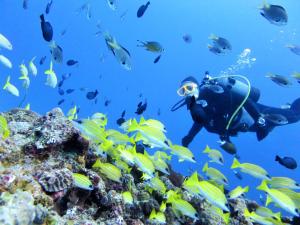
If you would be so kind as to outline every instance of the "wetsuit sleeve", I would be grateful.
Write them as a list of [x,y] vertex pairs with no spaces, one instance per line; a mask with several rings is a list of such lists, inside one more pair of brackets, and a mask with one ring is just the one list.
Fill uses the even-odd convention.
[[255,102],[250,98],[248,98],[244,105],[245,110],[247,111],[254,120],[256,123],[257,121],[260,116],[259,108],[258,107],[256,102]]
[[197,123],[195,122],[189,132],[182,140],[182,146],[187,147],[201,129],[202,129],[203,125],[199,123]]

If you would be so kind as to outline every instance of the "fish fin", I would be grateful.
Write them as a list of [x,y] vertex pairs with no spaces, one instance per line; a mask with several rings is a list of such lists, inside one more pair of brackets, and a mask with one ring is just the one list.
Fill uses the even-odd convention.
[[177,161],[182,162],[185,160],[181,158]]
[[33,62],[36,58],[36,56],[34,56],[30,61],[29,63],[33,63]]
[[272,199],[268,194],[267,197],[265,205],[266,207],[272,202],[274,201]]
[[230,213],[228,212],[229,213],[224,213],[222,217],[226,225],[229,224],[230,217]]
[[251,214],[247,208],[245,208],[244,213],[245,218],[246,217],[250,217],[251,215]]
[[44,15],[45,14],[41,14],[40,17],[41,21],[44,22],[45,22]]
[[210,50],[211,48],[212,50],[213,46],[209,44],[207,46]]
[[280,161],[280,157],[277,155],[276,154],[275,161]]
[[256,189],[261,190],[267,192],[269,189],[267,185],[267,181],[265,180],[263,180],[261,184],[259,186],[258,185]]
[[121,46],[120,47],[131,57],[130,53],[125,47]]
[[210,34],[209,39],[212,40],[218,40],[218,37],[214,34]]
[[205,163],[203,168],[202,171],[205,172],[207,171],[208,167],[208,163]]
[[207,144],[206,147],[203,152],[203,153],[207,153],[211,152],[211,150],[209,146]]
[[10,76],[8,76],[5,84],[3,88],[4,90],[7,89],[7,88],[10,84]]
[[247,186],[244,188],[244,191],[246,194],[249,190],[249,186]]
[[234,158],[233,163],[231,167],[231,169],[238,168],[239,168],[241,164],[240,163],[236,158]]

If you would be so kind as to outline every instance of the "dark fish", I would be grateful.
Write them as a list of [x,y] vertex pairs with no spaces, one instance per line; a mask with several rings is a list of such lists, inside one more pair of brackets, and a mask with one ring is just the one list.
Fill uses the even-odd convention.
[[214,46],[220,49],[222,49],[222,51],[228,50],[232,50],[232,47],[229,41],[226,39],[222,37],[219,37],[213,34],[208,38],[211,39],[213,42]]
[[66,28],[60,32],[60,35],[63,36],[66,34],[67,30],[67,28]]
[[65,99],[61,99],[58,103],[58,105],[60,105],[65,102]]
[[243,178],[241,174],[242,173],[238,173],[240,172],[234,170],[233,172],[236,177],[240,180],[244,179]]
[[160,116],[161,114],[161,109],[159,108],[157,112],[157,115]]
[[47,15],[48,13],[49,15],[50,11],[53,1],[51,0],[47,3],[46,8],[46,10],[45,11]]
[[64,90],[60,88],[58,90],[59,95],[64,95]]
[[86,94],[86,98],[90,100],[91,100],[95,99],[98,94],[98,90],[97,89],[94,91],[89,92]]
[[47,57],[45,56],[41,57],[41,58],[39,62],[40,65],[43,65]]
[[40,14],[41,24],[42,34],[45,41],[49,42],[52,41],[53,35],[53,29],[51,25],[47,20],[46,22],[43,14],[41,16]]
[[127,120],[124,119],[126,111],[124,110],[122,113],[120,118],[118,119],[117,119],[116,123],[120,126]]
[[154,61],[155,65],[158,61],[159,63],[159,61],[161,57],[161,55],[160,55],[156,57]]
[[264,5],[261,9],[261,10],[260,14],[265,18],[271,23],[278,26],[282,26],[287,24],[288,20],[288,16],[286,11],[282,6],[278,5],[264,4]]
[[62,87],[63,83],[64,83],[64,79],[63,78],[60,82],[59,80],[58,86],[59,88]]
[[147,108],[147,101],[145,101],[145,103],[140,102],[138,105],[137,109],[135,113],[139,115],[143,114],[143,113]]
[[137,12],[137,16],[138,18],[142,17],[150,4],[150,1],[148,1],[145,5],[141,5],[138,10]]
[[288,87],[292,85],[292,83],[289,78],[285,77],[285,76],[269,73],[266,76],[266,77],[271,79],[274,82],[280,86],[284,87]]
[[277,155],[276,154],[275,161],[276,161],[280,162],[278,163],[289,169],[296,169],[297,167],[297,163],[295,159],[291,157],[284,157],[282,158]]
[[290,49],[290,51],[294,53],[295,54],[300,56],[300,45],[287,45],[286,47]]
[[66,92],[68,94],[70,94],[74,92],[76,90],[72,89],[67,89]]
[[232,155],[236,154],[237,152],[237,150],[234,144],[228,141],[218,141],[218,144],[219,142],[221,148],[228,153]]
[[78,63],[78,61],[71,59],[69,60],[68,60],[66,64],[69,66],[72,66]]
[[62,75],[62,79],[65,80],[71,77],[71,73],[65,73]]
[[265,119],[269,122],[273,123],[275,125],[285,125],[289,123],[287,118],[284,116],[280,114],[264,114],[263,117]]
[[217,55],[224,54],[224,52],[219,48],[215,46],[209,45],[208,44],[209,51]]
[[184,34],[182,38],[183,38],[184,42],[188,43],[189,45],[192,41],[192,37],[188,34]]
[[122,119],[125,115],[126,113],[126,111],[124,110],[121,115]]
[[106,107],[111,103],[111,100],[106,100],[104,104]]
[[86,91],[88,89],[84,87],[82,87],[81,86],[80,91]]
[[28,9],[28,0],[23,0],[23,9]]

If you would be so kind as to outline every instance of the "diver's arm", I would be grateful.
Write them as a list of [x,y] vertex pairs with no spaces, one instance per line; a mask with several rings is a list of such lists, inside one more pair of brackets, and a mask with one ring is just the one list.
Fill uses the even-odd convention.
[[194,123],[188,134],[182,139],[182,146],[187,147],[201,129],[202,129],[203,125],[199,123],[195,122]]

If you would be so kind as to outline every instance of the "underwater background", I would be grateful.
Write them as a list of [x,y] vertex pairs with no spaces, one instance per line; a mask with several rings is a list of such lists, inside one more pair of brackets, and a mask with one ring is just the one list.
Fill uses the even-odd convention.
[[[22,83],[18,78],[20,74],[18,66],[23,62],[27,62],[36,56],[39,74],[33,78],[22,108],[29,102],[32,110],[42,114],[57,106],[58,100],[65,99],[64,103],[60,106],[65,113],[76,104],[80,109],[79,118],[86,118],[96,112],[102,112],[108,116],[108,127],[118,129],[116,122],[123,110],[126,110],[126,119],[138,116],[134,113],[139,102],[147,100],[148,106],[143,115],[146,118],[154,118],[163,122],[167,129],[167,136],[173,143],[180,144],[182,137],[186,135],[193,122],[188,111],[184,108],[172,113],[169,109],[181,98],[175,93],[184,77],[192,75],[201,80],[206,70],[213,76],[217,76],[232,65],[236,65],[240,54],[247,48],[251,49],[251,56],[257,60],[241,66],[236,74],[245,75],[254,87],[259,88],[261,92],[260,103],[276,107],[300,97],[300,85],[296,82],[289,88],[280,87],[264,76],[269,72],[289,76],[294,72],[300,70],[300,58],[284,46],[288,44],[300,44],[300,2],[295,0],[275,0],[270,3],[284,5],[289,15],[289,23],[285,26],[273,26],[259,14],[260,0],[201,0],[153,1],[142,18],[136,18],[136,11],[143,1],[119,1],[115,12],[107,6],[107,1],[90,1],[92,17],[87,19],[85,13],[75,13],[86,1],[54,0],[50,13],[45,16],[47,21],[51,21],[54,31],[54,40],[64,49],[64,64],[53,64],[59,81],[64,73],[73,74],[64,84],[64,89],[76,89],[72,94],[60,96],[57,88],[53,89],[45,85],[46,77],[43,72],[48,69],[51,57],[48,44],[43,40],[40,28],[40,14],[44,13],[46,1],[28,1],[28,9],[23,10],[21,0],[0,0],[0,31],[13,43],[13,51],[0,50],[0,53],[8,57],[14,65],[12,70],[0,65],[0,85],[4,86],[7,75],[11,75],[11,79],[20,91],[20,97],[13,96],[1,89],[0,94],[0,112],[7,111],[19,105],[25,94]],[[275,162],[275,156],[290,156],[298,161],[300,157],[299,123],[289,125],[276,128],[263,141],[258,142],[254,133],[243,133],[231,139],[237,147],[242,162],[250,162],[264,167],[271,176],[286,176],[300,181],[300,169],[288,170]],[[190,175],[196,168],[200,172],[204,164],[209,159],[202,152],[207,144],[211,147],[219,149],[218,136],[207,132],[203,129],[189,146],[196,158],[197,164],[187,162],[179,163],[175,156],[171,164],[173,169],[185,175]],[[131,52],[132,68],[129,72],[122,68],[107,48],[102,35],[95,35],[99,29],[96,24],[100,24],[102,31],[109,31],[124,46]],[[259,192],[254,189],[261,181],[244,174],[242,180],[237,179],[229,168],[234,157],[223,151],[225,158],[225,166],[213,165],[226,175],[229,181],[229,190],[238,185],[253,187],[246,196],[251,199],[258,200]],[[207,38],[212,33],[228,39],[232,45],[232,50],[229,54],[218,56],[208,51],[207,44],[211,41]],[[137,40],[151,40],[160,42],[165,50],[159,62],[154,65],[153,60],[157,55],[137,47]],[[86,92],[80,91],[79,88],[85,88],[89,91],[99,90],[97,103],[86,98]],[[68,67],[65,63],[69,59],[79,60],[78,66]],[[183,41],[183,34],[191,34],[192,42],[188,44]],[[44,55],[48,57],[43,65],[38,64],[39,59]],[[107,99],[112,102],[107,106],[103,105]],[[59,33],[66,29],[64,36]]]

